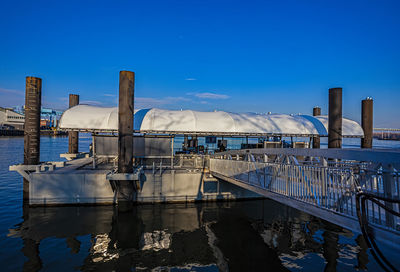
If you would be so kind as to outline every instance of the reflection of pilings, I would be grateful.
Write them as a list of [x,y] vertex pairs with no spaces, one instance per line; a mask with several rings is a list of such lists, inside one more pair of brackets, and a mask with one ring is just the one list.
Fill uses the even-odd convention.
[[365,270],[367,269],[368,259],[368,255],[367,251],[368,247],[362,235],[358,235],[356,239],[355,240],[356,242],[359,247],[359,251],[357,254],[357,259],[358,263],[356,268],[361,270]]
[[330,88],[329,91],[329,113],[328,120],[329,118],[328,127],[328,148],[342,148],[342,88]]
[[323,246],[323,255],[327,263],[326,264],[324,271],[328,272],[331,271],[336,271],[337,261],[337,260],[339,256],[338,252],[339,250],[338,242],[339,238],[337,233],[326,230],[322,235],[324,239]]
[[[69,142],[68,149],[68,153],[73,154],[74,154],[78,153],[78,132],[76,131],[71,131],[69,132],[68,133],[68,138]],[[69,108],[70,108],[79,104],[79,95],[74,94],[70,94],[69,97]]]
[[66,239],[67,247],[71,249],[71,253],[74,254],[75,254],[79,253],[80,249],[81,243],[80,241],[75,238],[77,237],[67,237]]
[[[25,116],[24,139],[24,165],[35,165],[39,164],[40,160],[40,123],[41,101],[41,93],[42,81],[40,78],[32,77],[26,77],[25,109]],[[24,202],[29,202],[29,182],[23,178],[23,198]]]
[[42,267],[42,262],[39,255],[39,243],[31,239],[27,238],[23,240],[23,246],[22,250],[23,254],[29,259],[24,263],[23,267],[23,271],[39,271]]
[[[394,169],[395,168],[391,165],[387,165],[384,170],[385,170],[383,174],[383,181],[384,191],[385,195],[384,196],[390,199],[393,199],[393,194],[395,191]],[[395,223],[394,216],[393,214],[385,210],[386,227],[387,226],[393,228],[395,227]],[[394,204],[390,202],[384,201],[386,207],[393,210],[394,208]]]
[[[314,138],[313,136],[313,148],[320,148],[320,138],[319,136],[315,136]],[[321,114],[321,108],[319,107],[314,107],[313,110],[313,116],[320,116]]]

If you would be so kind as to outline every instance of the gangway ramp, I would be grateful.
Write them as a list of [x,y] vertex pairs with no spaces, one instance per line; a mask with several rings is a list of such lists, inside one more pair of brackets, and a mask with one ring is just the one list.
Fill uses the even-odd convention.
[[[399,192],[400,178],[398,170],[400,166],[400,151],[390,150],[332,149],[251,149],[219,153],[210,158],[210,171],[213,176],[282,203],[356,232],[361,232],[357,206],[357,194],[364,193],[397,201],[395,204],[380,200],[382,205],[398,213],[400,197]],[[373,231],[372,235],[376,238],[391,243],[400,244],[400,218],[394,215],[372,201],[367,201],[365,210],[369,225]]]

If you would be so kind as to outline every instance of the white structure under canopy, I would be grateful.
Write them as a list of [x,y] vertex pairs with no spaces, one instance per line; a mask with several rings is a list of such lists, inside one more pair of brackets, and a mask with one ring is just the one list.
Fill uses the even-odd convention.
[[[255,135],[310,136],[315,135],[324,136],[328,136],[328,116],[322,116],[315,117],[306,115],[298,115],[294,116],[282,114],[233,113],[220,111],[210,112],[202,112],[189,110],[177,111],[153,108],[151,109],[143,109],[135,111],[134,122],[134,127],[135,131],[142,133],[177,134],[188,134],[192,135],[196,134],[211,135]],[[92,131],[118,131],[118,107],[107,108],[85,105],[78,105],[65,111],[60,120],[59,124],[59,128],[65,130]],[[343,118],[343,137],[363,137],[363,131],[361,127],[357,122]]]

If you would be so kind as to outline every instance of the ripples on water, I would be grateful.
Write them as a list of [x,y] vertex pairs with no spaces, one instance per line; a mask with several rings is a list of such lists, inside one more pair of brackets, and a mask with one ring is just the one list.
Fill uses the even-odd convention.
[[[8,171],[8,166],[22,162],[23,154],[23,138],[0,138],[0,229],[1,233],[0,246],[0,261],[3,271],[55,270],[60,271],[83,270],[183,271],[278,271],[282,270],[333,271],[351,271],[356,269],[381,270],[366,249],[363,239],[351,232],[270,200],[189,204],[145,205],[135,206],[131,209],[118,208],[110,206],[94,207],[62,207],[32,208],[22,211],[22,179],[17,173]],[[68,138],[41,137],[41,161],[60,161],[59,154],[67,151]],[[88,151],[91,138],[86,136],[80,139],[80,151]]]

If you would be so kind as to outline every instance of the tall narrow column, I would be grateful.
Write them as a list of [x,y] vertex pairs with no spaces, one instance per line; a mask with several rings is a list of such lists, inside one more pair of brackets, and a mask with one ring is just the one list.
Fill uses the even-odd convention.
[[[25,109],[24,143],[24,165],[35,165],[39,164],[40,160],[40,125],[41,103],[41,93],[42,81],[40,78],[32,77],[26,77]],[[24,202],[29,200],[29,183],[25,178],[23,181],[23,198]]]
[[364,138],[361,139],[361,148],[372,148],[373,134],[373,102],[372,98],[368,97],[366,99],[362,100],[362,110],[361,123],[364,133]]
[[[320,148],[320,138],[319,136],[315,136],[314,138],[313,136],[313,148]],[[319,107],[314,107],[313,110],[313,116],[320,116],[321,114],[321,108]]]
[[120,71],[119,92],[119,103],[118,118],[119,122],[118,127],[118,173],[133,173],[133,125],[134,103],[134,86],[135,76],[134,72],[126,71]]
[[328,136],[328,148],[342,148],[342,88],[330,88],[329,91],[329,113]]
[[[73,154],[75,154],[79,152],[78,149],[78,143],[79,139],[78,136],[78,132],[74,131],[69,131],[71,132],[68,132],[69,143],[68,148],[68,153]],[[70,108],[79,104],[79,95],[74,94],[70,94],[69,97],[69,108]]]

